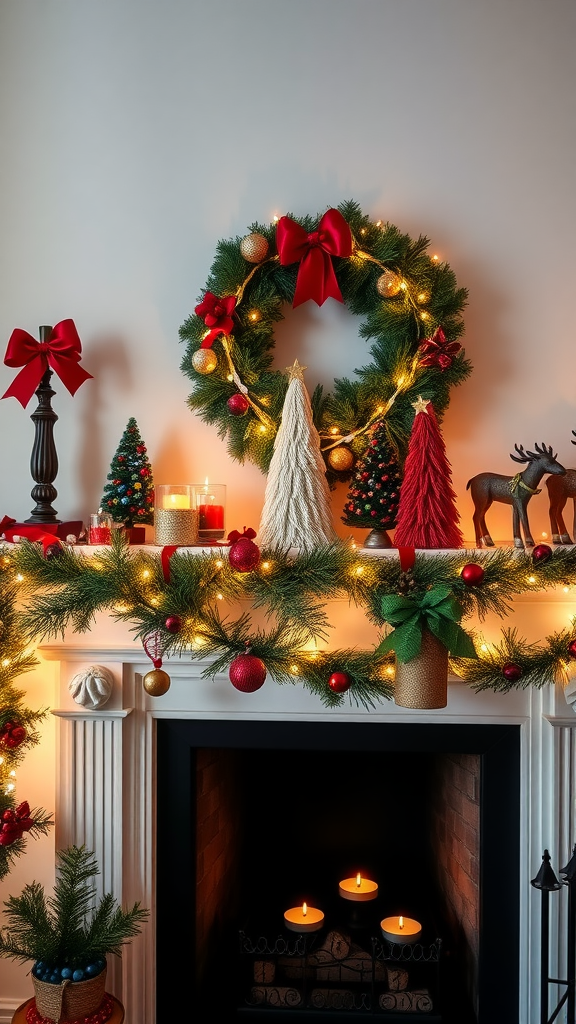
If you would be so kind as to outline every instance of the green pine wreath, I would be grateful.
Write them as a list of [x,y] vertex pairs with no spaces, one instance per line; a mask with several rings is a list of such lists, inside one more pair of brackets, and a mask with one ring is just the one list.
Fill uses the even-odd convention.
[[[421,235],[416,241],[390,223],[374,222],[351,200],[338,207],[352,234],[352,256],[331,258],[344,303],[350,312],[361,317],[359,337],[369,344],[365,355],[360,344],[360,366],[353,379],[336,379],[331,395],[316,385],[311,400],[325,458],[336,447],[348,448],[356,459],[364,453],[369,430],[377,420],[385,419],[389,441],[403,460],[413,420],[412,403],[420,393],[431,399],[440,418],[448,403],[450,388],[466,379],[472,368],[458,342],[464,331],[462,313],[467,297],[448,264],[427,253],[429,240]],[[281,320],[293,300],[299,264],[281,266],[276,243],[276,224],[252,224],[248,236],[218,241],[216,256],[202,297],[215,296],[227,306],[229,333],[216,336],[208,358],[199,353],[214,320],[197,309],[180,328],[181,339],[187,343],[182,369],[195,385],[187,403],[227,439],[229,455],[238,461],[250,460],[267,472],[288,382],[286,373],[272,368],[275,323]],[[320,216],[292,218],[308,232],[317,230]],[[350,472],[328,468],[329,480],[346,479]],[[231,398],[245,408],[244,414],[233,413],[228,404]],[[249,250],[255,241],[256,256]]]

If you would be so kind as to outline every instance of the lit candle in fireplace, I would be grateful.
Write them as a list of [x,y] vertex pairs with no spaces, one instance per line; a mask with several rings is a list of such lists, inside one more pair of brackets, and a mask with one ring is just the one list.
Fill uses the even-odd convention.
[[303,903],[302,905],[288,910],[284,913],[284,921],[285,927],[292,931],[300,933],[319,931],[322,927],[324,922],[324,913],[318,909],[307,905],[307,903]]
[[384,918],[380,923],[382,932],[384,938],[393,943],[406,944],[415,943],[421,938],[422,932],[422,927],[419,921],[401,915]]
[[341,880],[339,884],[339,893],[341,897],[348,900],[362,902],[376,899],[378,895],[378,884],[375,882],[362,876],[360,872],[354,877]]

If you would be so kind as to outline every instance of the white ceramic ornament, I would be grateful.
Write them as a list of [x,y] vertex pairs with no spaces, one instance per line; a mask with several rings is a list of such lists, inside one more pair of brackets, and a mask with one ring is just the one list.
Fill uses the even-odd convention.
[[103,666],[93,665],[84,671],[77,674],[70,680],[68,687],[69,691],[75,702],[86,708],[93,709],[99,708],[108,702],[113,691],[114,679],[113,674]]

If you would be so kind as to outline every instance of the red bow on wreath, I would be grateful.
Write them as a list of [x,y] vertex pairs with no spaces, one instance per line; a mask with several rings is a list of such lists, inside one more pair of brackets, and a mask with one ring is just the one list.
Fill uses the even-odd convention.
[[352,238],[349,225],[337,209],[329,209],[321,219],[316,231],[308,233],[297,222],[286,216],[281,217],[277,226],[276,239],[280,263],[284,266],[300,261],[292,307],[296,307],[309,299],[321,306],[329,296],[343,303],[343,298],[336,278],[332,261],[333,256],[350,257],[352,252]]
[[23,801],[15,810],[9,809],[4,811],[0,819],[2,823],[0,827],[0,845],[5,846],[12,845],[16,840],[20,839],[25,831],[29,831],[34,826],[34,821],[30,816],[30,807],[27,801]]
[[442,328],[438,327],[431,338],[427,338],[419,345],[419,351],[424,355],[419,361],[419,365],[430,367],[438,367],[442,372],[452,364],[455,355],[461,350],[462,346],[457,342],[448,342]]
[[230,335],[234,324],[232,313],[236,304],[236,296],[232,295],[225,296],[221,298],[207,290],[202,300],[195,308],[195,313],[203,319],[206,326],[212,328],[201,343],[201,348],[210,348],[218,334]]
[[81,354],[81,343],[73,319],[67,319],[55,324],[47,341],[39,342],[22,329],[15,329],[10,337],[4,359],[5,365],[12,367],[22,367],[12,384],[1,398],[15,397],[25,408],[48,368],[54,370],[72,396],[84,382],[93,376],[79,365]]

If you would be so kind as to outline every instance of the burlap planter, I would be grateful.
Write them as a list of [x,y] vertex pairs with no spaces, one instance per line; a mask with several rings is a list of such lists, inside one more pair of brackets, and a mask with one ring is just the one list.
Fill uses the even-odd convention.
[[448,650],[429,630],[424,629],[422,635],[422,641],[420,654],[406,663],[397,662],[394,695],[395,704],[404,707],[423,710],[444,708],[447,703]]
[[96,1012],[102,1003],[105,995],[106,967],[100,974],[93,978],[79,982],[64,981],[59,985],[44,982],[34,977],[32,978],[37,1010],[44,1017],[55,1022],[73,1021],[79,1018],[87,1016]]

